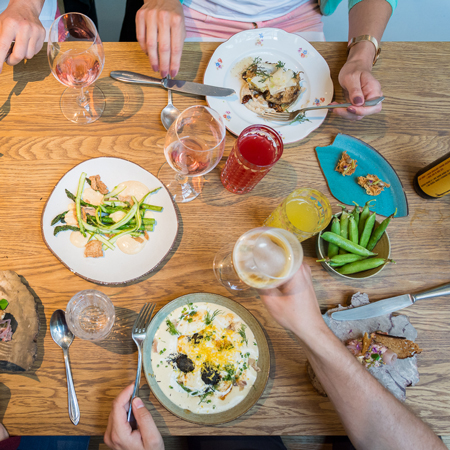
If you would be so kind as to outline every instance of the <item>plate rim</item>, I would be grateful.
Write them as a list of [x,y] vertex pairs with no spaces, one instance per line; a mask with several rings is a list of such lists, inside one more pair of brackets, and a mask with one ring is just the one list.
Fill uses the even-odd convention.
[[[402,189],[403,195],[405,200],[406,208],[406,215],[400,217],[409,217],[409,205],[407,196],[401,179],[392,165],[384,156],[384,155],[368,143],[359,138],[353,136],[345,133],[338,133],[335,137],[332,143],[326,146],[318,146],[314,148],[319,164],[319,166],[323,172],[317,152],[317,148],[323,149],[328,148],[333,146],[337,138],[341,136],[352,139],[365,146],[369,148],[379,155],[387,164],[391,168],[399,182]],[[341,201],[334,196],[329,186],[327,177],[323,174],[326,181],[331,194],[336,200]],[[384,217],[388,217],[378,213],[376,214]]]
[[[172,249],[175,243],[179,233],[179,220],[177,208],[175,207],[175,203],[172,196],[166,187],[159,178],[141,166],[141,165],[127,159],[111,156],[99,156],[101,157],[89,158],[77,164],[63,174],[54,186],[49,195],[42,210],[41,217],[41,224],[40,229],[42,238],[46,246],[57,259],[61,263],[71,272],[79,277],[95,284],[106,286],[122,286],[133,282],[146,276],[155,270],[166,258]],[[124,161],[135,165],[155,177],[161,184],[161,185],[167,192],[174,208],[176,219],[176,231],[175,236],[167,251],[157,264],[153,266],[150,270],[141,275],[124,281],[116,282],[110,282],[97,280],[81,274],[74,270],[59,257],[48,243],[44,231],[44,214],[48,205],[48,203],[54,192],[64,177],[70,172],[82,164],[96,159],[112,159]]]
[[[240,32],[233,35],[223,42],[216,48],[208,61],[206,68],[203,75],[203,83],[206,85],[205,78],[210,67],[210,65],[220,48],[230,43],[228,42],[234,39],[240,34],[247,33],[258,33],[266,31],[272,31],[301,39],[313,48],[319,57],[325,62],[328,76],[327,80],[330,84],[332,93],[329,101],[333,100],[335,90],[330,68],[328,63],[322,55],[315,48],[311,43],[301,36],[286,31],[281,29],[270,27],[265,27],[263,28],[259,28],[240,31]],[[316,127],[312,129],[303,137],[299,139],[291,140],[289,137],[285,143],[283,137],[283,144],[288,145],[296,143],[301,141],[319,128],[324,122],[328,115],[328,111],[321,122]],[[238,133],[232,130],[227,123],[225,123],[226,129],[234,136],[239,136],[240,132]],[[209,107],[214,108],[210,103],[210,96],[206,96],[205,98]],[[278,132],[281,133],[277,129],[273,128]],[[251,122],[247,126],[252,124]],[[239,93],[237,93],[238,97]],[[269,122],[268,126],[270,126]]]
[[[214,426],[232,422],[248,412],[257,403],[264,393],[266,389],[270,373],[271,365],[271,354],[266,335],[262,326],[254,315],[244,306],[240,303],[227,297],[221,295],[208,292],[196,292],[182,295],[170,301],[165,305],[155,314],[147,328],[146,335],[143,346],[143,366],[144,374],[151,391],[158,402],[169,412],[177,417],[190,423],[194,423],[198,425],[207,426]],[[203,295],[212,296],[213,298],[206,301],[200,301],[197,303],[214,303],[214,297],[224,299],[228,303],[238,308],[242,308],[243,311],[254,319],[263,339],[262,344],[264,348],[260,350],[267,351],[267,371],[260,376],[263,376],[261,392],[258,397],[245,408],[236,415],[230,416],[230,418],[223,420],[213,421],[206,423],[199,420],[191,419],[184,417],[172,410],[162,402],[153,389],[152,384],[149,378],[152,378],[148,374],[146,362],[149,358],[151,366],[151,356],[145,358],[145,348],[149,345],[148,341],[151,329],[151,322],[160,314],[166,317],[170,310],[170,306],[175,302],[195,296],[200,294]],[[202,417],[211,416],[219,417],[222,413],[228,413],[243,404],[241,402],[232,408],[221,413],[207,414],[202,415],[200,414],[192,413],[193,415]],[[261,348],[260,343],[258,343],[258,347]],[[164,399],[168,399],[164,394]],[[229,308],[234,312],[233,308]]]

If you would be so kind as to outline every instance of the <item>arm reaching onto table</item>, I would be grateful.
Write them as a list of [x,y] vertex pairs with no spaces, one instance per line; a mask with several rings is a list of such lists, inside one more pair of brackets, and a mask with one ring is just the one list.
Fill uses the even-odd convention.
[[127,420],[130,399],[133,392],[134,384],[131,384],[120,393],[113,403],[112,410],[109,417],[106,431],[104,437],[104,441],[107,446],[114,450],[164,450],[164,443],[162,437],[157,428],[150,413],[140,398],[136,397],[133,401],[132,407],[134,416],[138,426],[138,430],[132,430],[131,426]]
[[[346,99],[354,105],[348,108],[337,108],[333,112],[351,120],[360,120],[365,116],[380,112],[382,108],[382,104],[372,107],[363,107],[364,101],[383,96],[380,84],[372,74],[372,70],[375,53],[375,45],[366,39],[351,47],[347,60],[339,74],[339,82],[344,91]],[[375,37],[379,44],[392,12],[392,6],[385,0],[363,0],[352,7],[349,13],[349,40],[362,35],[369,35]]]
[[[319,380],[333,404],[353,445],[359,449],[408,450],[413,448],[417,450],[446,449],[446,447],[431,429],[389,393],[356,359],[333,334],[323,320],[313,287],[310,268],[304,263],[297,274],[287,283],[279,288],[260,291],[261,298],[269,312],[279,324],[291,331],[300,339],[309,361]],[[372,432],[375,421],[379,432]]]
[[11,54],[7,59],[7,64],[13,65],[17,64],[25,58],[30,59],[41,50],[45,37],[45,30],[38,18],[45,0],[10,0],[8,6],[3,13],[0,14],[0,72],[13,40],[15,43],[14,48]]

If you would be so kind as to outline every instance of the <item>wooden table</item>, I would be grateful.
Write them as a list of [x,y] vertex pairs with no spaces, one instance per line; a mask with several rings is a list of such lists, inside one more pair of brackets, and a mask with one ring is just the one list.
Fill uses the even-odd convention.
[[[244,232],[259,225],[288,192],[305,185],[325,192],[334,206],[337,202],[330,194],[315,157],[314,147],[329,145],[339,131],[358,137],[375,147],[391,162],[401,179],[409,199],[410,216],[393,221],[390,230],[393,258],[398,262],[363,284],[333,278],[315,262],[314,240],[304,242],[306,261],[311,265],[317,295],[323,309],[347,299],[349,295],[361,289],[375,299],[430,288],[448,281],[450,270],[450,196],[436,201],[425,201],[412,190],[412,178],[419,169],[450,150],[450,43],[384,43],[381,59],[374,70],[386,97],[381,114],[353,123],[330,115],[321,127],[299,143],[287,146],[279,163],[251,194],[237,197],[222,188],[216,171],[201,197],[190,203],[179,205],[180,231],[175,247],[162,266],[142,282],[126,287],[100,287],[116,304],[118,319],[112,337],[100,345],[76,339],[70,349],[73,374],[81,412],[81,423],[76,427],[71,424],[67,413],[67,393],[62,353],[52,340],[47,326],[53,310],[63,308],[76,291],[98,287],[69,272],[49,251],[41,238],[40,219],[45,202],[56,182],[73,166],[91,157],[114,156],[129,159],[155,174],[164,161],[163,146],[165,132],[159,120],[168,95],[161,89],[127,85],[110,79],[108,73],[119,68],[149,74],[149,62],[137,44],[105,43],[106,63],[99,84],[107,96],[107,110],[98,122],[82,127],[67,121],[59,110],[59,98],[63,88],[50,73],[45,50],[25,64],[4,68],[0,78],[0,183],[0,270],[13,270],[24,276],[40,299],[41,328],[38,359],[30,374],[1,374],[0,395],[0,417],[11,434],[33,435],[68,434],[99,435],[104,432],[113,398],[134,379],[138,353],[130,337],[130,326],[143,303],[154,300],[161,307],[178,296],[199,291],[230,295],[215,279],[212,269],[213,254],[226,243],[233,242]],[[345,433],[330,402],[313,391],[305,369],[305,355],[296,340],[273,321],[255,294],[231,296],[251,310],[268,333],[273,365],[267,387],[258,404],[234,423],[207,428],[184,422],[167,412],[150,393],[144,379],[141,393],[163,435],[240,434],[332,435]],[[442,298],[421,303],[406,311],[419,334],[417,341],[424,351],[418,358],[420,383],[407,391],[407,405],[439,434],[450,434],[450,380],[449,299]],[[186,44],[179,78],[201,82],[207,64],[217,44],[213,43]],[[314,44],[330,65],[338,102],[344,99],[336,77],[346,57],[345,43]],[[174,103],[180,110],[205,100],[174,93]],[[228,132],[225,156],[236,139]]]

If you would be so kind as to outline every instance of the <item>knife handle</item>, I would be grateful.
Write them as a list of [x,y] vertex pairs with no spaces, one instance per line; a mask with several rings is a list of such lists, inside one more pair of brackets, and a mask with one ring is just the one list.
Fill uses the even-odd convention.
[[421,292],[417,294],[411,296],[415,302],[419,300],[421,300],[435,297],[442,296],[450,295],[450,284],[446,284],[437,288]]
[[164,84],[164,80],[136,73],[128,71],[112,71],[110,74],[111,77],[120,81],[128,83],[134,83],[165,87]]

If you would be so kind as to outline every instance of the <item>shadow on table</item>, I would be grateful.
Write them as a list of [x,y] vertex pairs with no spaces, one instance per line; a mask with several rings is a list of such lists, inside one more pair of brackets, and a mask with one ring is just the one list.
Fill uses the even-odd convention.
[[145,384],[140,387],[138,396],[142,399],[147,408],[150,412],[158,428],[162,435],[166,436],[172,434],[170,430],[165,422],[164,418],[155,407],[154,404],[159,404],[155,397],[151,397],[151,390],[147,382]]
[[106,107],[104,112],[99,120],[100,122],[113,123],[126,121],[140,111],[144,102],[144,94],[141,86],[133,84],[124,83],[108,77],[97,80],[96,84],[103,92],[106,98]]
[[250,193],[242,195],[234,194],[225,189],[220,179],[220,174],[226,162],[226,157],[223,157],[220,163],[213,171],[206,175],[204,188],[201,197],[206,204],[217,207],[229,207],[252,198],[258,197],[267,198],[284,198],[289,193],[297,188],[298,177],[294,167],[288,161],[282,160],[278,161],[277,163],[269,173]]
[[48,63],[43,64],[42,58],[37,57],[29,60],[23,60],[13,68],[13,80],[17,82],[9,94],[6,100],[0,108],[0,121],[4,119],[9,114],[11,107],[11,99],[13,94],[19,97],[29,82],[36,82],[43,81],[51,72]]
[[5,385],[1,383],[0,384],[0,406],[1,404],[0,411],[0,423],[3,423],[4,415],[7,409],[11,396],[11,392],[9,388]]
[[139,313],[129,309],[115,306],[115,311],[116,317],[114,325],[110,333],[106,339],[98,342],[93,341],[94,344],[106,350],[116,354],[127,355],[134,353],[137,351],[136,345],[132,339],[132,327]]

